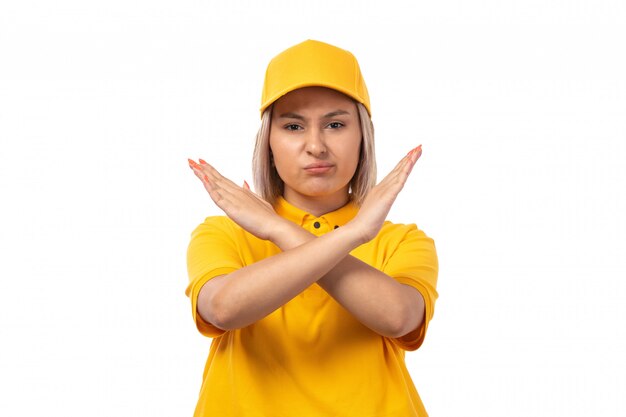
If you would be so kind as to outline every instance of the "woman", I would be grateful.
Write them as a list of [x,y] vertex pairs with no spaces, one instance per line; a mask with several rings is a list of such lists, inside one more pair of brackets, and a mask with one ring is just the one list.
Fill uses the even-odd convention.
[[227,215],[209,217],[193,231],[187,257],[190,282],[186,292],[192,302],[192,313],[200,333],[213,338],[195,416],[373,416],[399,417],[427,415],[405,366],[404,351],[417,349],[423,341],[435,302],[438,265],[434,242],[414,225],[395,224],[384,220],[421,153],[421,145],[409,152],[377,186],[369,97],[357,61],[351,53],[328,44],[309,40],[287,49],[272,60],[267,69],[261,107],[262,123],[257,137],[253,165],[256,194],[245,184],[240,188],[203,160],[188,162],[217,206]]

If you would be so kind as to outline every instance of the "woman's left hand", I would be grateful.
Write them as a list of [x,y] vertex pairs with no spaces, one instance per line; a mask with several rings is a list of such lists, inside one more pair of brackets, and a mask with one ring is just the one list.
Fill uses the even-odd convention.
[[211,198],[219,208],[223,210],[227,216],[247,231],[261,239],[270,240],[272,232],[278,229],[278,223],[283,221],[270,204],[251,191],[246,182],[243,188],[237,185],[227,178],[223,176],[213,167],[201,159],[199,164],[189,159],[189,165],[196,175],[200,179]]
[[415,164],[421,155],[421,144],[408,153],[383,180],[369,191],[362,204],[356,217],[348,223],[356,227],[361,238],[360,242],[365,243],[374,238],[380,230],[397,196],[404,186]]

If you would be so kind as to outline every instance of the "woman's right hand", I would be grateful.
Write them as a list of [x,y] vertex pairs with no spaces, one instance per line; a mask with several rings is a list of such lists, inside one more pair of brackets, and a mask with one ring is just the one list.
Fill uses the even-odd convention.
[[415,164],[421,155],[421,144],[408,153],[383,180],[369,191],[361,206],[357,215],[349,224],[356,227],[361,238],[362,243],[366,243],[375,237],[380,230],[397,196],[402,189]]
[[270,204],[251,191],[248,185],[244,182],[244,187],[240,187],[227,178],[223,176],[213,167],[201,159],[199,164],[188,158],[190,167],[201,181],[215,204],[224,211],[227,216],[247,231],[260,239],[271,240],[271,233],[279,228],[279,225],[285,220],[278,216]]

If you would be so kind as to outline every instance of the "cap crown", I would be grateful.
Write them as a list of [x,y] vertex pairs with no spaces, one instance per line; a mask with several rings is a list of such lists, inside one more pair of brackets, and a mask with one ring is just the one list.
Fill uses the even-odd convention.
[[266,71],[260,110],[261,114],[270,105],[284,95],[299,88],[311,86],[320,86],[330,88],[346,94],[364,105],[371,116],[369,95],[356,58],[350,52],[323,42],[312,40],[307,40],[285,50],[271,60]]

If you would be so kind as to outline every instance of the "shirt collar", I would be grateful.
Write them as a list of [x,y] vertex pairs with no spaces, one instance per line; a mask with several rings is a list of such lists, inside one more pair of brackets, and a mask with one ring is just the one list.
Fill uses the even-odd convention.
[[339,226],[343,226],[355,217],[359,210],[358,206],[354,202],[350,201],[342,207],[334,211],[322,215],[318,217],[292,205],[281,196],[279,196],[275,203],[274,208],[278,215],[289,220],[294,223],[303,226],[307,223],[315,219],[323,219],[332,227]]

